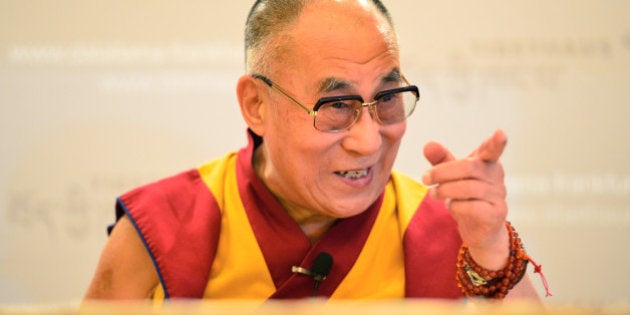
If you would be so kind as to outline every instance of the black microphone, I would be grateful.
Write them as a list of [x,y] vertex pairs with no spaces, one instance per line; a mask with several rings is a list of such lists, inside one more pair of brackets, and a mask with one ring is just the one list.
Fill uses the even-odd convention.
[[329,273],[333,263],[333,257],[328,253],[324,252],[320,252],[314,260],[310,270],[297,266],[292,266],[292,273],[298,273],[310,276],[315,280],[314,290],[312,296],[315,297],[318,289],[319,283],[326,278]]
[[316,257],[311,267],[311,275],[314,279],[314,280],[318,282],[324,280],[329,273],[333,263],[333,257],[328,253],[324,252],[320,252]]

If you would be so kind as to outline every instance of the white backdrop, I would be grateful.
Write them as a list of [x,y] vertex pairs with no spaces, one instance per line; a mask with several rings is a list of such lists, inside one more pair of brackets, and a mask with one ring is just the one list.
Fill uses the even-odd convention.
[[[242,32],[250,1],[186,1],[52,1],[32,2],[0,0],[0,303],[53,303],[79,300],[87,286],[106,238],[105,226],[113,221],[115,197],[135,186],[187,169],[241,147],[246,139],[235,98],[235,82],[243,71]],[[587,1],[561,0],[543,1],[426,1],[398,0],[387,3],[395,20],[402,46],[403,72],[421,88],[422,100],[409,125],[396,167],[418,179],[428,166],[421,156],[422,145],[429,140],[440,140],[461,156],[466,154],[497,128],[504,128],[510,139],[504,158],[509,186],[510,218],[521,233],[530,254],[542,265],[555,295],[549,303],[610,303],[630,297],[628,238],[630,234],[630,134],[626,121],[630,114],[630,1]]]

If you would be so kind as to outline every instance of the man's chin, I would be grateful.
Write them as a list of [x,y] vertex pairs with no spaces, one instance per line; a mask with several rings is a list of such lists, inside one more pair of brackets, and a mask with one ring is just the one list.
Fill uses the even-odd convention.
[[[376,198],[373,199],[369,198],[362,198],[358,201],[345,201],[337,206],[331,210],[332,216],[339,218],[346,218],[355,216],[360,214],[367,210],[374,202]],[[371,202],[366,202],[366,200],[372,200]]]

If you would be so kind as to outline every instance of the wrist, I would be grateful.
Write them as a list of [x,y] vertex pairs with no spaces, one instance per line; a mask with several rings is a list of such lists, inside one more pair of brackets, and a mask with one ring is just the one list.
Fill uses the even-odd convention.
[[508,262],[508,260],[510,253],[510,236],[508,230],[502,225],[496,236],[491,238],[494,241],[486,243],[482,246],[468,246],[468,250],[472,259],[483,268],[491,270],[499,270],[505,267]]
[[476,261],[472,258],[468,247],[464,243],[458,253],[456,278],[458,281],[458,285],[462,291],[467,296],[481,296],[500,299],[506,296],[509,290],[521,280],[524,275],[529,258],[523,248],[520,238],[509,222],[506,222],[506,227],[508,232],[509,246],[507,262],[503,268],[496,270],[490,270],[483,267]]

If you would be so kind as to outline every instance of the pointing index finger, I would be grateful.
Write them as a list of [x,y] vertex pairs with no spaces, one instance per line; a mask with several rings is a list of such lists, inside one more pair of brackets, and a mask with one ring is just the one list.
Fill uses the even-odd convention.
[[499,129],[489,138],[484,141],[471,155],[479,158],[483,161],[493,163],[498,161],[502,154],[507,144],[507,137],[504,131]]

